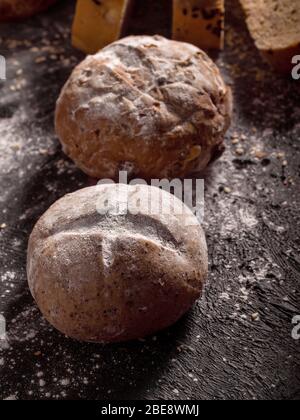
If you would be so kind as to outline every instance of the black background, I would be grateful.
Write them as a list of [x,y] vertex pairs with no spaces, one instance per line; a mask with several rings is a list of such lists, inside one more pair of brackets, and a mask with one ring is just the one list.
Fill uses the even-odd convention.
[[[232,127],[227,136],[227,152],[206,173],[206,213],[204,226],[207,234],[210,257],[210,273],[204,296],[182,320],[171,328],[145,340],[106,347],[74,342],[55,331],[43,320],[28,291],[25,268],[27,240],[33,226],[41,214],[58,198],[69,192],[94,183],[78,170],[62,153],[53,131],[53,113],[57,96],[72,69],[84,56],[70,47],[70,29],[74,6],[74,1],[63,1],[46,13],[20,24],[0,25],[0,53],[8,59],[8,81],[0,83],[0,223],[8,226],[0,231],[0,311],[7,319],[9,347],[0,351],[0,398],[19,399],[233,399],[300,399],[300,366],[299,341],[292,339],[292,318],[300,313],[299,284],[300,263],[299,252],[299,187],[300,83],[274,74],[261,60],[247,32],[237,0],[228,0],[227,17],[227,47],[217,60],[227,82],[232,86],[235,99],[235,109]],[[169,35],[169,1],[139,1],[129,28],[130,33],[158,33]],[[242,138],[240,145],[232,144],[232,136]]]

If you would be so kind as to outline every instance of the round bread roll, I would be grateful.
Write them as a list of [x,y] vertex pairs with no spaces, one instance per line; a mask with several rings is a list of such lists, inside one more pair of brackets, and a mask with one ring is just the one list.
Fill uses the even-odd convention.
[[131,36],[111,44],[93,56],[88,56],[74,71],[62,91],[57,103],[56,114],[56,131],[65,152],[88,175],[97,178],[117,179],[120,170],[127,170],[130,176],[136,176],[146,179],[183,177],[187,174],[203,170],[209,162],[222,152],[224,134],[229,126],[232,112],[232,98],[230,89],[226,86],[217,67],[204,52],[192,45],[175,41],[171,41],[159,36]]
[[87,188],[68,195],[56,202],[40,219],[34,229],[29,242],[27,271],[30,290],[42,313],[51,324],[65,334],[79,340],[94,342],[116,342],[141,338],[169,326],[178,320],[191,306],[200,295],[208,269],[206,240],[202,229],[193,213],[176,197],[155,187],[143,186],[111,185],[107,184]]
[[26,18],[31,16],[46,9],[51,5],[55,3],[58,0],[0,0],[0,21],[6,21]]

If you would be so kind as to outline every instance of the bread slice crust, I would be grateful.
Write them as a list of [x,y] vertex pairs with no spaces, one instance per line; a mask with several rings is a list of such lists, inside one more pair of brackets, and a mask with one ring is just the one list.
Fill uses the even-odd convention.
[[257,47],[260,51],[263,57],[278,71],[282,73],[289,73],[292,68],[292,60],[293,56],[300,54],[300,8],[294,0],[239,0],[242,6],[246,15],[247,24],[252,37]]

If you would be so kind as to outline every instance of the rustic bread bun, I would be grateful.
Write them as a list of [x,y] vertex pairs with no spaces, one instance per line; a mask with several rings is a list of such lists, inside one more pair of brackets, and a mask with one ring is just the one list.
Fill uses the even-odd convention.
[[62,91],[57,103],[56,116],[56,130],[66,154],[71,157],[80,168],[90,176],[98,178],[116,178],[120,169],[130,169],[130,175],[145,178],[173,178],[202,170],[223,149],[223,136],[230,123],[232,103],[230,90],[225,84],[217,67],[204,52],[189,44],[168,40],[159,36],[132,36],[116,42],[105,48],[95,55],[87,57],[74,71]]
[[240,0],[246,14],[248,27],[257,47],[261,52],[264,58],[278,71],[284,73],[290,73],[292,68],[292,57],[296,55],[300,54],[300,5],[296,0]]
[[[97,342],[115,342],[140,338],[162,329],[174,323],[186,312],[200,295],[207,272],[207,251],[205,237],[201,227],[192,212],[177,198],[155,187],[116,184],[90,187],[65,196],[57,202],[44,214],[35,227],[29,241],[28,258],[28,279],[31,292],[46,319],[59,330],[67,335],[76,339]],[[131,211],[125,215],[115,214],[116,206],[128,201],[130,207],[134,203],[139,206],[138,211]],[[165,207],[170,204],[174,214],[151,211],[146,207],[150,193],[152,209]],[[111,211],[106,214],[103,210],[108,203]]]
[[29,17],[48,8],[48,7],[53,4],[58,0],[0,0],[0,21],[6,21],[25,18]]

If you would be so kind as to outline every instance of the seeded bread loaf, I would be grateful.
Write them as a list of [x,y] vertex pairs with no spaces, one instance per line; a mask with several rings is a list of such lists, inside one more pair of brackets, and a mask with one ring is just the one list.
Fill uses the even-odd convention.
[[54,4],[57,0],[0,0],[0,22],[3,21],[17,20],[29,17],[37,13],[47,9],[50,5]]
[[248,27],[257,47],[268,62],[278,71],[284,73],[289,73],[292,68],[292,60],[293,56],[300,54],[300,0],[240,0],[246,14]]
[[167,40],[159,36],[138,36],[123,39],[112,44],[93,56],[89,56],[76,68],[63,89],[57,103],[56,114],[56,131],[65,151],[85,173],[93,177],[118,179],[119,170],[128,170],[129,176],[140,177],[146,179],[183,177],[188,174],[202,170],[223,150],[224,135],[230,123],[232,107],[231,93],[216,66],[203,51],[190,44]]
[[[167,327],[177,321],[191,306],[201,293],[208,269],[206,240],[202,229],[194,215],[179,199],[155,187],[143,186],[128,186],[119,184],[90,187],[65,196],[57,202],[44,214],[35,227],[29,241],[27,270],[30,289],[39,307],[47,320],[64,334],[79,340],[98,342],[115,342],[141,338]],[[124,204],[128,205],[129,210],[126,214]]]
[[203,49],[222,49],[224,46],[224,19],[225,13],[224,0],[173,0],[173,38],[180,41],[189,42]]

